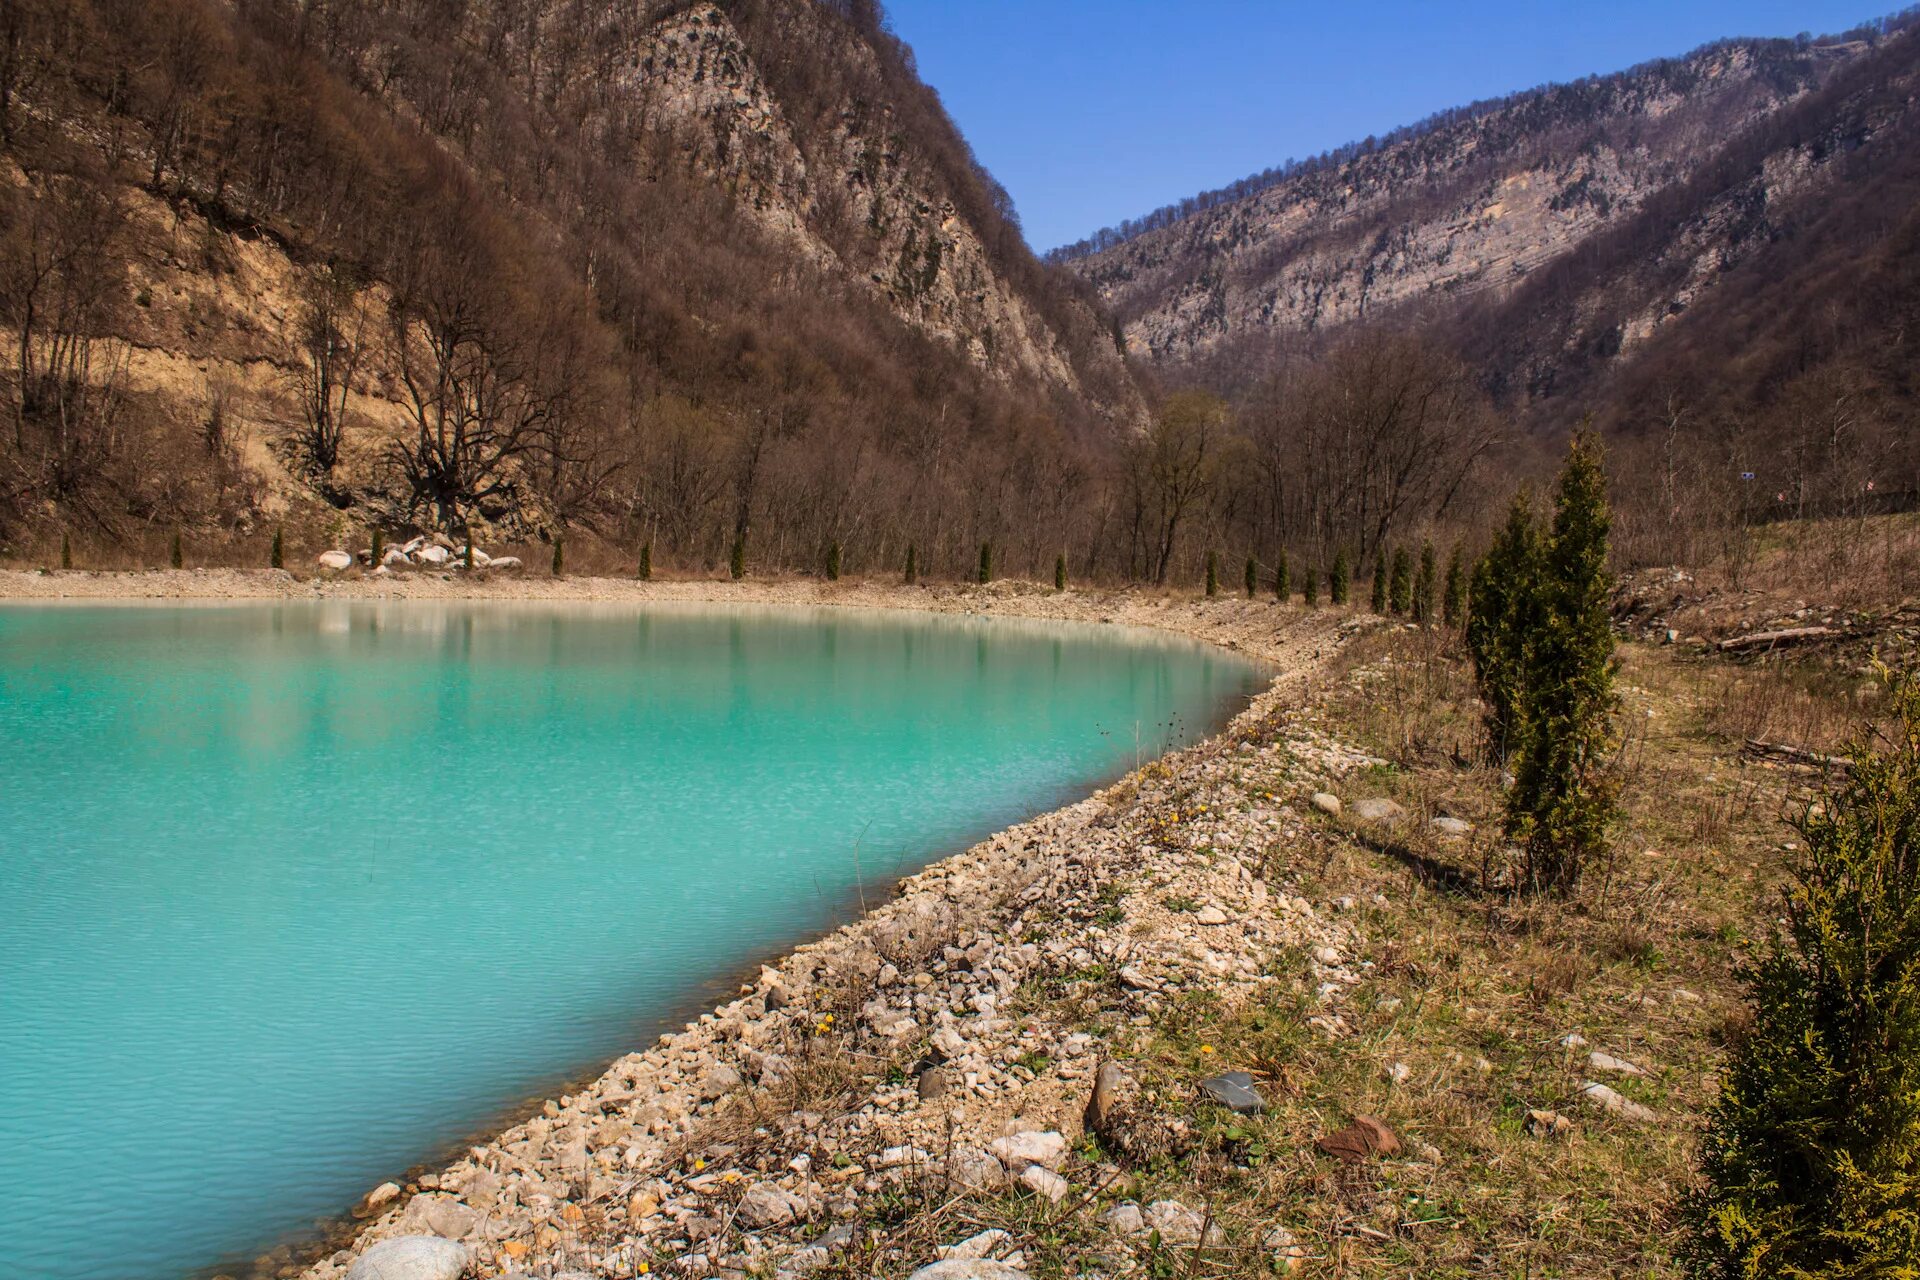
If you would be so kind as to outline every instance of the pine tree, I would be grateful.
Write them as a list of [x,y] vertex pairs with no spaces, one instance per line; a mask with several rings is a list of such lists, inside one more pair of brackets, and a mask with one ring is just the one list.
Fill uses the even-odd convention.
[[1067,582],[1067,561],[1064,552],[1057,556],[1054,572],[1054,584],[1056,591],[1065,591]]
[[556,578],[563,576],[564,570],[564,537],[557,534],[554,539],[551,572],[552,576]]
[[1852,1278],[1913,1276],[1920,1263],[1920,946],[1920,688],[1911,672],[1890,676],[1891,731],[1856,747],[1851,774],[1796,822],[1805,851],[1790,864],[1782,933],[1740,971],[1753,1014],[1721,1074],[1719,1096],[1708,1112],[1702,1160],[1705,1183],[1684,1205],[1690,1233],[1681,1251],[1699,1280],[1749,1280],[1754,1277]]
[[1423,543],[1413,591],[1413,614],[1416,621],[1424,625],[1433,621],[1438,574],[1436,553],[1430,540]]
[[1524,848],[1527,882],[1531,888],[1566,891],[1602,853],[1615,811],[1616,783],[1612,772],[1615,648],[1610,612],[1611,579],[1607,566],[1610,523],[1599,443],[1589,432],[1577,433],[1559,481],[1554,520],[1542,560],[1538,588],[1540,623],[1525,650],[1515,783],[1507,795],[1506,835]]
[[1412,603],[1412,559],[1406,548],[1396,548],[1392,555],[1390,580],[1388,585],[1389,603],[1393,614],[1404,615],[1410,611]]
[[1286,552],[1283,548],[1279,553],[1274,575],[1273,588],[1276,599],[1282,602],[1288,601],[1291,588],[1288,557]]
[[270,567],[274,569],[284,569],[284,553],[283,530],[277,526],[273,535],[270,553]]
[[1256,558],[1250,555],[1245,562],[1244,585],[1246,597],[1250,600],[1256,595],[1258,586]]
[[1337,606],[1344,606],[1349,602],[1350,574],[1347,552],[1343,547],[1336,554],[1329,580],[1329,598],[1331,603]]
[[651,548],[651,541],[644,542],[640,550],[636,577],[641,581],[651,581],[653,574]]
[[1457,542],[1451,552],[1446,572],[1442,604],[1442,615],[1444,624],[1451,627],[1459,625],[1464,618],[1467,600],[1467,583],[1461,547]]
[[184,551],[182,534],[177,529],[173,536],[170,551],[170,563],[172,568],[181,569],[184,565]]
[[1209,598],[1216,597],[1218,589],[1218,555],[1216,551],[1209,550],[1206,562],[1205,585],[1205,595]]
[[917,550],[916,545],[910,542],[906,552],[906,557],[904,569],[904,581],[907,586],[915,585],[918,577]]
[[838,581],[841,575],[841,544],[835,541],[829,544],[826,560],[826,576],[829,581]]
[[1371,583],[1370,610],[1377,615],[1386,615],[1388,602],[1387,592],[1388,582],[1388,572],[1386,562],[1386,554],[1384,550],[1376,561]]
[[746,551],[744,534],[736,534],[730,550],[729,569],[731,578],[736,581],[743,580],[746,570]]
[[1310,564],[1304,568],[1302,575],[1303,601],[1308,608],[1317,608],[1318,598],[1318,572],[1317,567]]
[[1528,492],[1521,490],[1512,501],[1506,523],[1473,570],[1465,634],[1481,698],[1487,707],[1486,726],[1489,754],[1495,761],[1504,761],[1517,744],[1527,647],[1540,620],[1538,580],[1542,571],[1542,536]]
[[[73,566],[70,534],[63,529],[61,541],[60,558],[60,569],[65,570],[71,570]],[[274,567],[278,567],[277,558]]]
[[978,583],[983,584],[991,583],[993,576],[993,566],[992,545],[990,541],[982,541],[980,548],[978,570]]

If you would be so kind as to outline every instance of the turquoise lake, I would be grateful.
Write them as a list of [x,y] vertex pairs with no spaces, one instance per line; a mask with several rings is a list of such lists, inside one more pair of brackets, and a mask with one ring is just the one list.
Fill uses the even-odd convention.
[[0,1272],[42,1280],[168,1280],[246,1260],[344,1210],[377,1182],[434,1158],[721,998],[759,960],[847,919],[867,891],[1217,727],[1264,681],[1260,670],[1216,649],[1112,628],[827,609],[316,603],[221,606],[0,606]]

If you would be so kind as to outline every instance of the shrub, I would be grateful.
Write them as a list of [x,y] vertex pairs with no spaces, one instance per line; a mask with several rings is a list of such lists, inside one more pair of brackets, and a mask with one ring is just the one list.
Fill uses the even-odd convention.
[[1430,541],[1424,540],[1413,590],[1413,613],[1415,620],[1424,625],[1433,621],[1438,574],[1435,551]]
[[1349,597],[1350,573],[1347,552],[1343,548],[1336,553],[1329,580],[1329,596],[1331,603],[1337,606],[1347,605]]
[[1386,553],[1383,548],[1380,556],[1376,561],[1371,583],[1370,610],[1377,615],[1383,615],[1387,612],[1388,598],[1387,594],[1388,580],[1388,572],[1386,562]]
[[274,569],[284,569],[284,551],[283,530],[277,526],[273,535],[270,552],[270,567]]
[[1759,957],[1739,970],[1753,1014],[1722,1073],[1719,1096],[1709,1111],[1702,1157],[1705,1184],[1684,1205],[1689,1231],[1681,1252],[1701,1280],[1745,1280],[1749,1277],[1911,1277],[1920,1261],[1920,1007],[1920,744],[1920,687],[1909,672],[1889,677],[1894,724],[1880,745],[1861,743],[1850,776],[1796,822],[1805,850],[1789,866],[1784,925]]
[[1510,505],[1507,521],[1473,571],[1465,634],[1481,699],[1486,705],[1486,731],[1490,758],[1503,761],[1516,742],[1527,642],[1536,625],[1539,603],[1536,581],[1541,571],[1542,538],[1528,492],[1521,490]]
[[184,563],[183,535],[177,530],[172,537],[170,552],[170,564],[173,569],[183,569]]
[[1291,588],[1288,557],[1286,552],[1283,548],[1278,554],[1278,558],[1274,574],[1273,585],[1274,594],[1277,600],[1284,602],[1289,598]]
[[[69,570],[73,567],[70,534],[63,530],[61,539],[60,558],[60,569]],[[276,553],[274,567],[279,567],[278,556],[278,537],[276,533]]]
[[1554,521],[1537,581],[1539,623],[1525,649],[1515,784],[1507,794],[1506,834],[1524,849],[1527,881],[1532,889],[1568,890],[1603,851],[1614,813],[1617,785],[1612,769],[1615,651],[1610,611],[1612,581],[1607,566],[1610,523],[1599,443],[1591,434],[1577,433],[1559,480]]
[[1054,586],[1057,591],[1065,591],[1067,582],[1067,563],[1065,555],[1061,553],[1057,557],[1054,569]]
[[830,544],[827,552],[825,568],[826,577],[830,581],[838,581],[841,575],[842,550],[839,542],[835,541]]
[[1446,572],[1442,603],[1442,621],[1450,627],[1459,625],[1465,615],[1467,583],[1461,547],[1456,543],[1450,555]]
[[553,578],[563,576],[564,570],[564,537],[557,534],[554,539],[551,571]]
[[1302,576],[1303,602],[1309,608],[1317,607],[1318,597],[1318,568],[1310,564],[1304,568]]
[[737,534],[731,546],[729,564],[730,577],[736,581],[743,579],[745,575],[746,564],[745,557],[745,534]]
[[1218,555],[1216,551],[1209,550],[1206,562],[1205,585],[1205,593],[1207,597],[1211,598],[1217,595],[1218,587]]
[[1389,603],[1392,612],[1397,615],[1405,615],[1410,611],[1412,603],[1412,559],[1406,548],[1396,548],[1392,555],[1390,580],[1388,585]]
[[1244,585],[1246,597],[1250,600],[1256,595],[1258,583],[1257,576],[1257,563],[1256,558],[1250,555],[1245,562]]
[[990,541],[983,541],[980,547],[978,567],[978,583],[985,584],[991,582],[993,577],[993,566],[992,545]]
[[904,581],[906,585],[913,585],[917,582],[918,570],[916,545],[910,542],[907,549],[904,570]]
[[641,581],[650,581],[653,575],[651,549],[651,541],[643,543],[640,551],[636,577]]

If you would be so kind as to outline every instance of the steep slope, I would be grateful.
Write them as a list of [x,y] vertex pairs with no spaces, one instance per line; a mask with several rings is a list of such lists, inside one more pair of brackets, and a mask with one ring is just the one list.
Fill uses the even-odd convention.
[[1056,254],[1096,286],[1121,318],[1130,347],[1166,362],[1200,357],[1234,339],[1313,334],[1414,310],[1444,311],[1478,295],[1502,296],[1535,270],[1633,214],[1655,194],[1687,179],[1724,141],[1808,93],[1870,50],[1872,39],[1865,34],[1811,46],[1789,41],[1735,41],[1621,73],[1481,104],[1302,167],[1242,183],[1237,194],[1189,201],[1192,213],[1158,215]]
[[113,540],[160,521],[241,532],[317,496],[361,519],[450,526],[474,520],[525,531],[567,519],[708,561],[752,531],[768,557],[809,564],[826,541],[965,547],[1032,513],[1029,475],[1074,466],[1079,446],[1140,415],[1140,397],[1089,288],[1027,253],[1004,193],[986,176],[871,4],[778,0],[610,5],[581,0],[154,0],[24,0],[0,15],[9,56],[0,66],[0,322],[21,354],[0,376],[13,428],[0,458],[0,537],[49,521],[88,523]]

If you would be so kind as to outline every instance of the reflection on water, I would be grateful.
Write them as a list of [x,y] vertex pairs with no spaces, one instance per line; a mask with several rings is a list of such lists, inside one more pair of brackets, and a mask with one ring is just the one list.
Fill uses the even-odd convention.
[[758,608],[326,603],[269,606],[0,608],[0,1005],[0,1182],[59,1190],[60,1211],[8,1224],[7,1266],[48,1279],[164,1277],[255,1250],[349,1204],[379,1179],[439,1152],[510,1105],[630,1048],[752,957],[825,928],[845,914],[857,871],[884,879],[1077,792],[1175,737],[1195,737],[1241,703],[1259,679],[1246,663],[1182,642],[1092,628],[1006,621]]

